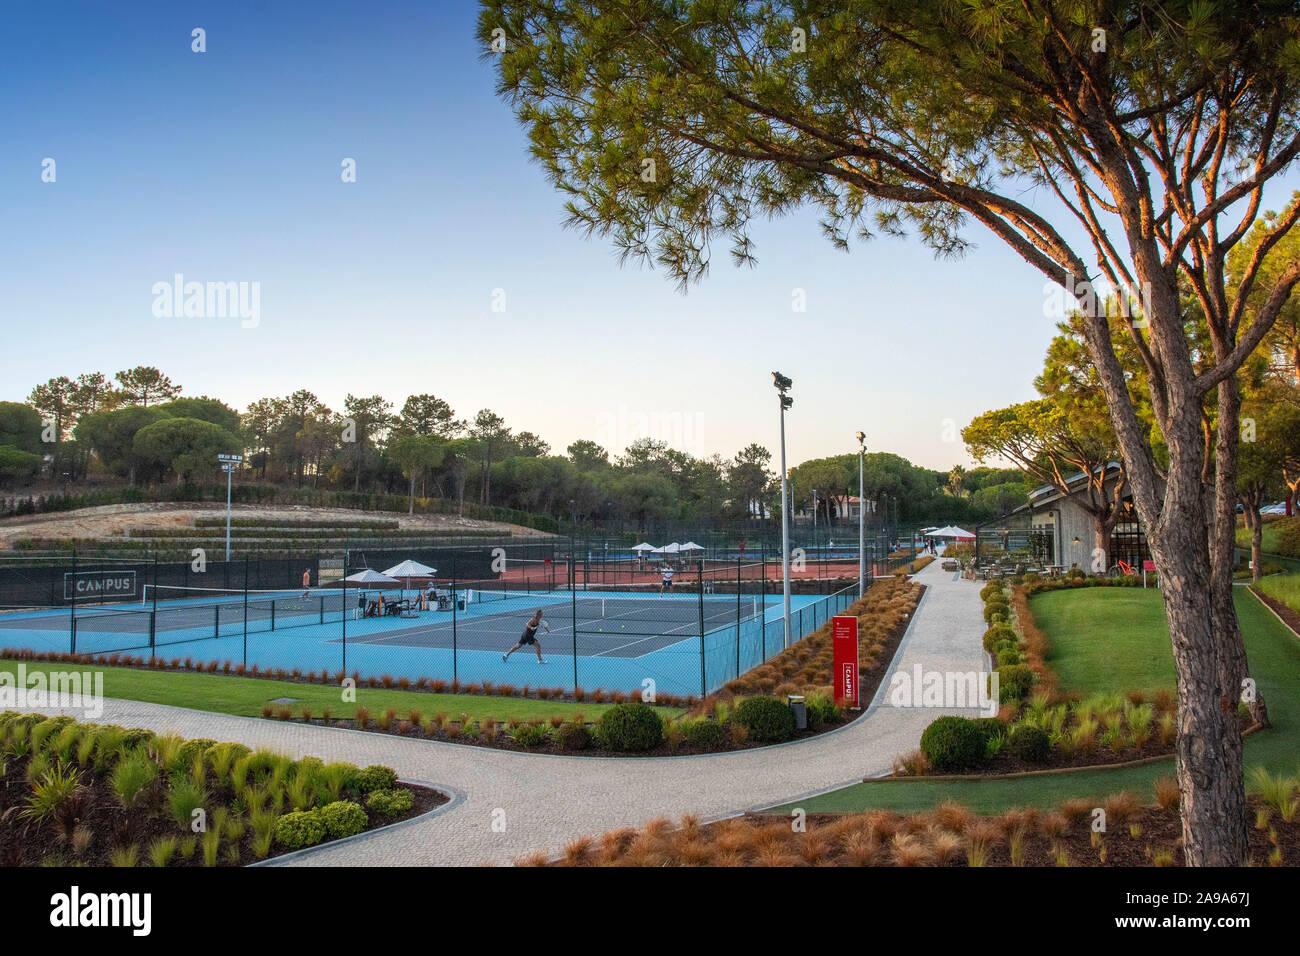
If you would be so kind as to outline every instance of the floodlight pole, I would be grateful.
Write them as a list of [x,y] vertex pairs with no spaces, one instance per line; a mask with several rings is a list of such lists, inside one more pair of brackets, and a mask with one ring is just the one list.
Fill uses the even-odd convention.
[[243,455],[234,455],[218,454],[218,460],[221,464],[222,469],[227,475],[227,504],[225,550],[224,561],[228,563],[230,559],[231,519],[231,492],[233,472],[243,460]]
[[864,597],[865,583],[865,503],[863,483],[864,475],[865,435],[861,430],[856,434],[859,444],[859,598]]
[[782,485],[782,557],[783,579],[783,648],[788,648],[791,644],[791,608],[790,551],[789,542],[790,502],[788,494],[789,485],[786,458],[785,427],[785,412],[793,404],[793,398],[786,393],[792,386],[792,381],[778,372],[773,372],[774,385],[779,393],[780,421],[780,446]]

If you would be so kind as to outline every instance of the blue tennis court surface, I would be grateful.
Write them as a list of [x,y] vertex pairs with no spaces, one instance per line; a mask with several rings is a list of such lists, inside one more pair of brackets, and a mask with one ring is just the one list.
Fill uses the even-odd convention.
[[[573,688],[576,662],[577,687],[639,691],[651,679],[660,693],[693,695],[710,692],[780,652],[784,635],[780,595],[648,594],[644,591],[514,593],[485,591],[470,595],[462,610],[423,610],[400,616],[364,617],[357,608],[357,592],[322,589],[304,596],[299,592],[177,600],[143,603],[78,608],[74,616],[70,607],[0,613],[0,646],[45,651],[132,655],[240,662],[248,667],[383,676]],[[833,595],[792,595],[792,640],[814,630],[855,600],[856,589]],[[518,640],[529,617],[539,608],[548,627],[537,630],[545,664],[539,664],[532,647],[523,647],[503,663],[502,656]]]

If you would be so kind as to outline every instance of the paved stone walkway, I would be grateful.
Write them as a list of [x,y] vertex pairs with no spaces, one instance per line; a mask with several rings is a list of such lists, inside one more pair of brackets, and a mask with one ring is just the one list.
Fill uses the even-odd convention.
[[[378,763],[392,766],[402,779],[430,784],[452,792],[459,800],[449,810],[411,824],[293,857],[294,865],[460,865],[506,862],[532,851],[558,852],[573,838],[663,817],[674,819],[691,812],[706,820],[779,804],[890,772],[895,756],[916,749],[923,728],[940,713],[975,713],[948,709],[899,709],[888,705],[886,680],[864,716],[838,731],[775,747],[715,755],[660,758],[586,758],[526,754],[332,728],[247,718],[122,700],[106,700],[102,722],[268,747],[295,756],[311,755],[363,765]],[[989,664],[980,644],[983,627],[978,587],[932,562],[917,577],[928,589],[895,658],[893,670],[984,671]]]

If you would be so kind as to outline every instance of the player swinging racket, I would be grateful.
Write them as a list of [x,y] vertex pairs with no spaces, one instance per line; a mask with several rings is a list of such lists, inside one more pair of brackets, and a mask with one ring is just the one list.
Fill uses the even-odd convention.
[[510,655],[528,645],[534,646],[539,664],[546,664],[542,656],[540,644],[537,640],[536,633],[539,626],[543,627],[548,634],[552,631],[542,617],[542,610],[538,609],[525,625],[525,629],[518,642],[507,652],[502,657],[503,662],[507,660]]

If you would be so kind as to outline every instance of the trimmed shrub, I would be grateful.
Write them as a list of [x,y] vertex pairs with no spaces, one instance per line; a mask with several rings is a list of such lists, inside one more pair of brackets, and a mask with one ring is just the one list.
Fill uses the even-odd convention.
[[1018,650],[1008,647],[1004,647],[997,652],[997,661],[999,668],[1017,665],[1022,662],[1022,657]]
[[1006,624],[1000,623],[988,628],[983,637],[983,647],[988,652],[993,653],[997,645],[1004,641],[1018,642],[1018,636],[1014,628]]
[[985,622],[991,625],[1006,624],[1010,618],[1009,608],[1006,604],[998,603],[985,606],[984,614]]
[[987,602],[994,598],[1003,595],[1003,590],[1002,586],[999,582],[993,581],[986,584],[979,593],[981,600]]
[[279,817],[275,829],[275,841],[288,849],[298,849],[316,844],[324,838],[326,829],[319,810],[314,809],[306,811],[293,811]]
[[350,801],[342,800],[327,804],[319,810],[320,818],[330,839],[339,839],[360,833],[365,829],[368,819],[364,809],[358,804]]
[[1015,727],[1009,736],[1008,743],[1011,753],[1023,760],[1033,763],[1046,763],[1050,756],[1051,747],[1048,733],[1039,727],[1021,724]]
[[590,745],[592,736],[585,724],[575,721],[569,721],[562,724],[553,731],[553,737],[560,748],[567,750],[586,750]]
[[823,694],[809,694],[805,700],[808,728],[816,732],[829,724],[835,724],[841,721],[841,712],[829,695]]
[[974,768],[984,761],[986,742],[985,734],[974,721],[959,716],[943,716],[931,723],[924,731],[921,740],[921,749],[933,767],[939,770],[958,772]]
[[999,676],[999,694],[1000,702],[1004,702],[1021,699],[1027,694],[1034,682],[1034,672],[1027,667],[1018,664],[999,668],[997,672]]
[[789,739],[795,731],[795,718],[788,704],[779,698],[768,696],[756,696],[742,700],[734,709],[732,720],[747,729],[750,738],[763,742],[775,742]]
[[664,732],[661,718],[653,709],[640,701],[614,705],[601,716],[595,731],[596,736],[606,748],[617,751],[639,752],[651,749],[662,741]]
[[702,717],[697,719],[684,721],[679,725],[685,742],[692,747],[706,750],[715,748],[721,743],[725,736],[725,729],[722,724],[707,717]]
[[380,765],[372,765],[356,772],[351,783],[352,789],[361,794],[366,794],[378,790],[389,789],[395,786],[397,779],[396,772],[391,768]]
[[413,795],[409,790],[401,789],[384,789],[371,792],[367,798],[367,807],[374,813],[384,815],[395,815],[409,811],[413,806]]
[[515,742],[526,749],[531,749],[541,745],[546,741],[548,734],[546,726],[542,724],[523,724],[516,728],[511,734]]
[[1008,728],[1008,724],[996,717],[986,717],[984,718],[976,718],[971,721],[983,735],[986,741],[993,738],[1001,736],[1006,736]]

